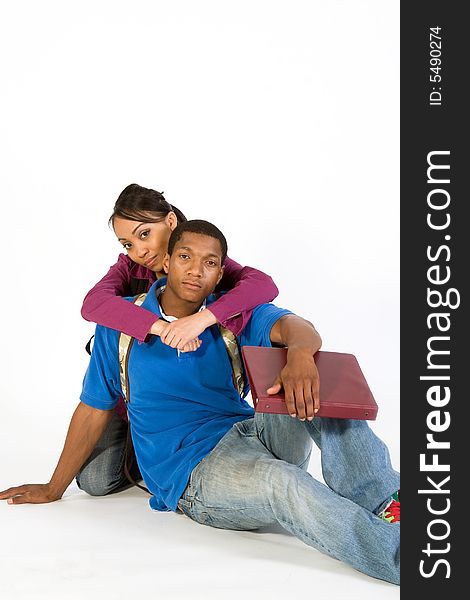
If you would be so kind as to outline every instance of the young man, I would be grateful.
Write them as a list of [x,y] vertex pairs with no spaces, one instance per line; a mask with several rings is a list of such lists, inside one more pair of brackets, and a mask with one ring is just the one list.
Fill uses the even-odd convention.
[[[257,306],[245,330],[239,335],[239,344],[265,346],[278,343],[288,347],[287,364],[270,390],[275,394],[282,384],[291,416],[256,414],[244,398],[247,388],[240,395],[234,383],[232,367],[218,326],[212,326],[201,335],[201,345],[196,351],[184,353],[162,343],[157,336],[146,344],[133,344],[128,363],[128,409],[134,447],[142,476],[152,495],[150,506],[157,510],[181,511],[199,523],[230,529],[254,529],[276,522],[308,544],[372,576],[399,584],[399,523],[389,523],[380,516],[399,486],[399,475],[392,468],[387,448],[375,435],[365,421],[313,418],[319,406],[319,379],[312,355],[320,348],[321,338],[310,323],[272,304]],[[0,494],[12,503],[53,501],[60,498],[95,446],[109,422],[114,407],[122,393],[118,357],[118,332],[98,325],[90,364],[84,382],[80,403],[73,417],[61,457],[49,485],[15,487]],[[225,238],[216,227],[204,221],[187,221],[173,230],[164,264],[168,276],[166,283],[159,281],[152,286],[143,305],[168,321],[192,314],[213,302],[212,293],[221,276],[227,248]],[[313,440],[321,450],[325,485],[317,481],[307,471]]]

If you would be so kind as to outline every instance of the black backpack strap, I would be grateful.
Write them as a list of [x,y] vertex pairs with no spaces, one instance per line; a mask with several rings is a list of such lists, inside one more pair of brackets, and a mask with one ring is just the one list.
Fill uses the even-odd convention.
[[91,351],[92,341],[94,337],[94,335],[92,335],[88,341],[85,347],[86,352],[90,355],[91,355]]

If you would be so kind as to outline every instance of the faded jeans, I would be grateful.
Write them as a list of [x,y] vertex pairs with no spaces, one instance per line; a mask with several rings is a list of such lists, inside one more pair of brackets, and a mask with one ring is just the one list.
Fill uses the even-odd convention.
[[[399,585],[400,553],[400,523],[388,523],[377,516],[400,486],[399,475],[392,467],[387,447],[373,432],[366,421],[322,418],[302,422],[289,416],[257,413],[254,417],[235,424],[208,455],[193,469],[189,483],[177,506],[182,512],[199,523],[225,529],[248,530],[277,523],[307,544],[373,577]],[[313,440],[321,451],[322,471],[326,485],[316,480],[307,470]]]
[[[101,496],[121,491],[132,486],[124,472],[125,450],[128,424],[115,412],[92,453],[76,477],[78,487],[89,494],[95,496]],[[132,447],[129,469],[131,477],[137,482],[142,479],[137,463],[134,452]]]

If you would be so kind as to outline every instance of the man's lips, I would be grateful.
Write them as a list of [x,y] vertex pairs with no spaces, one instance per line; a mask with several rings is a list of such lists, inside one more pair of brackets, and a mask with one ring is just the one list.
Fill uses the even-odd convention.
[[189,281],[185,280],[187,281],[182,281],[182,285],[190,289],[195,290],[201,289],[202,287],[200,284],[194,281]]

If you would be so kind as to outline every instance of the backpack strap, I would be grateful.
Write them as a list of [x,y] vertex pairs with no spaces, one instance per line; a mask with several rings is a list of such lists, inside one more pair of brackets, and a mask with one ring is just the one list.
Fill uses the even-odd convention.
[[[121,332],[119,336],[118,347],[119,355],[120,379],[123,396],[126,406],[129,401],[128,363],[131,348],[134,342],[135,338],[125,333]],[[133,447],[129,420],[128,420],[123,469],[126,476],[130,483],[150,494],[152,493],[145,487],[136,482],[131,476],[129,467],[132,454],[132,447]],[[134,298],[134,304],[140,306],[143,302],[147,294],[143,293],[138,295]]]
[[238,340],[234,333],[221,325],[219,325],[219,330],[227,351],[232,367],[232,374],[233,382],[241,398],[242,398],[245,387],[245,379],[244,370],[239,347]]
[[[119,350],[120,381],[123,394],[123,398],[126,404],[129,400],[128,362],[130,350],[134,342],[135,338],[125,333],[121,332],[119,336],[118,346]],[[136,296],[133,301],[139,307],[144,301],[146,297],[147,293],[143,293]]]

